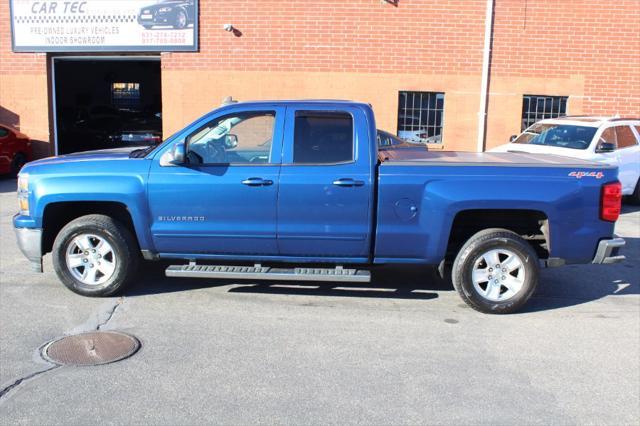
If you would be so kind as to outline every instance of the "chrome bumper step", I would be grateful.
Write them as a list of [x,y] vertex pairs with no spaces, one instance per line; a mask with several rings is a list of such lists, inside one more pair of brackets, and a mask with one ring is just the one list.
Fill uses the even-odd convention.
[[170,265],[165,272],[167,277],[201,278],[222,279],[276,280],[287,281],[309,281],[362,282],[366,283],[371,281],[371,275],[369,271],[338,267],[334,268],[311,268],[307,267],[285,268],[273,268],[260,265],[250,266],[198,265],[194,264],[187,265]]
[[615,236],[613,239],[601,240],[598,245],[597,251],[592,263],[597,264],[609,264],[618,263],[627,260],[625,256],[619,254],[619,250],[625,246],[625,240]]

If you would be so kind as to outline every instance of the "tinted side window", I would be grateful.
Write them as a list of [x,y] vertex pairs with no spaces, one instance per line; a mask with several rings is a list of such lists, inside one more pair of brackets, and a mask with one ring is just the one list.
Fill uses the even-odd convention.
[[625,148],[633,146],[637,144],[636,138],[633,132],[629,126],[617,126],[616,129],[618,148],[619,149]]
[[333,164],[353,161],[353,121],[350,114],[337,112],[310,112],[300,111],[296,113],[294,135],[294,164]]
[[6,137],[8,134],[9,133],[8,130],[4,129],[5,128],[0,127],[0,138]]
[[617,146],[616,135],[616,133],[613,127],[612,127],[605,129],[601,135],[598,143],[598,147],[603,143],[609,143]]

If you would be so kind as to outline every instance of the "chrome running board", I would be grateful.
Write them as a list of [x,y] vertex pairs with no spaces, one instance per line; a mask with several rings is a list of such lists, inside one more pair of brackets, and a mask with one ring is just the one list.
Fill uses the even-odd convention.
[[347,269],[341,267],[331,268],[310,268],[306,267],[286,268],[275,268],[258,265],[250,266],[199,265],[192,263],[188,265],[171,265],[165,270],[166,277],[225,279],[273,280],[290,281],[362,282],[366,283],[371,281],[371,273],[365,270]]

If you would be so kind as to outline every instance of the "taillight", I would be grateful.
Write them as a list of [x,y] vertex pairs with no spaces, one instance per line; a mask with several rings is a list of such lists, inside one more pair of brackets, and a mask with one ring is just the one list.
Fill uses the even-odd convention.
[[614,183],[609,183],[602,186],[600,209],[600,218],[605,221],[615,222],[619,217],[621,210],[622,195],[621,182],[612,182]]

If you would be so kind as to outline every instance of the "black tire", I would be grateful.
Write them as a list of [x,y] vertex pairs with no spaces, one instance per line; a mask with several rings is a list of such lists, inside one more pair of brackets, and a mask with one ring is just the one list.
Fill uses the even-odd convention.
[[146,29],[144,30],[149,30],[153,28],[153,25],[144,25],[142,26]]
[[21,153],[17,153],[14,157],[14,158],[11,164],[11,172],[10,172],[13,177],[17,176],[20,171],[25,164],[27,163],[27,159],[25,155]]
[[[528,300],[534,292],[537,286],[539,273],[539,262],[536,252],[530,244],[514,232],[503,229],[496,228],[481,231],[472,236],[462,247],[457,255],[452,268],[452,281],[455,288],[465,303],[475,310],[485,313],[494,314],[505,314],[512,313],[520,309]],[[474,267],[483,254],[496,249],[505,249],[517,255],[521,261],[524,278],[521,288],[511,297],[502,301],[494,301],[487,298],[480,293],[474,285],[472,277]],[[507,288],[497,281],[500,294],[506,292]],[[502,272],[498,270],[497,274],[509,274]]]
[[186,13],[182,10],[180,10],[176,13],[173,27],[176,29],[184,29],[187,25],[187,17]]
[[637,183],[634,191],[632,195],[628,197],[628,200],[630,204],[636,205],[640,205],[640,178]]
[[[139,252],[137,242],[127,227],[110,217],[104,215],[95,214],[80,217],[68,223],[58,234],[55,240],[52,251],[53,264],[57,275],[64,285],[72,291],[83,296],[101,297],[114,295],[123,289],[135,275],[139,261]],[[103,283],[95,285],[88,285],[77,279],[72,273],[66,262],[67,251],[75,238],[83,234],[92,234],[104,239],[111,246],[116,262],[111,277]]]

